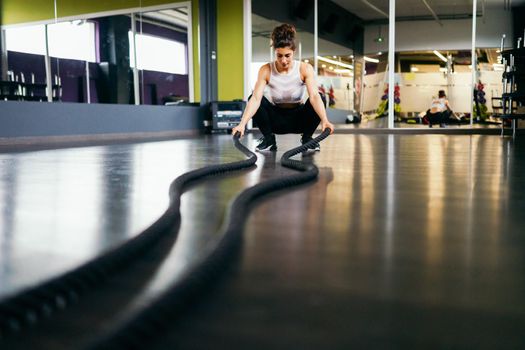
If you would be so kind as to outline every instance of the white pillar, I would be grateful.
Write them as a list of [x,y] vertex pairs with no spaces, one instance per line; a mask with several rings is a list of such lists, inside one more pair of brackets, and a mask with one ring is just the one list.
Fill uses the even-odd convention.
[[317,60],[318,52],[318,0],[314,0],[314,73],[316,77],[318,73],[318,58]]
[[251,93],[251,85],[252,77],[250,76],[251,72],[252,54],[252,33],[251,10],[251,0],[243,0],[243,27],[244,61],[244,67],[243,71],[244,77],[244,100],[247,100]]
[[46,81],[46,89],[48,102],[52,102],[53,100],[53,91],[52,87],[53,83],[51,66],[51,62],[49,54],[49,43],[48,30],[48,26],[46,23],[45,28],[45,59]]
[[140,86],[139,82],[138,61],[137,55],[136,34],[136,22],[135,13],[131,13],[131,23],[132,35],[133,41],[132,41],[134,56],[133,80],[134,82],[133,87],[134,85],[134,95],[135,105],[140,105]]
[[[477,69],[476,46],[476,27],[477,5],[477,0],[473,0],[472,26],[472,44],[471,57],[472,75],[472,79],[471,94],[473,94],[474,88],[477,82]],[[470,126],[473,126],[474,111],[473,100],[473,95],[469,95],[471,96],[470,107],[471,114],[470,122]]]
[[1,74],[1,80],[7,81],[8,80],[7,73],[8,69],[7,50],[7,45],[5,29],[0,28],[0,32],[1,52],[1,65],[2,69]]
[[394,74],[395,70],[395,0],[389,0],[389,44],[388,67],[388,82],[389,86],[388,101],[388,129],[394,128],[394,96],[395,78]]
[[86,95],[88,105],[90,102],[91,104],[90,87],[90,76],[89,65],[89,61],[86,61],[85,63],[86,81]]
[[[189,92],[189,102],[195,102],[195,95],[194,72],[194,63],[193,46],[194,46],[193,29],[192,4],[189,2],[186,7],[188,12],[187,34],[188,48],[187,46],[188,54],[188,70]],[[194,41],[197,43],[199,41]]]

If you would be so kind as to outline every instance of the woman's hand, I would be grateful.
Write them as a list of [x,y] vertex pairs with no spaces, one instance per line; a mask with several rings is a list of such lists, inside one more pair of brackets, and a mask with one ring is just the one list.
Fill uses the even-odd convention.
[[330,128],[330,134],[333,134],[334,130],[334,125],[327,120],[322,122],[322,131],[323,131],[328,128],[329,130]]
[[232,135],[235,135],[237,132],[240,133],[240,138],[242,138],[244,136],[245,126],[240,124],[238,125],[232,129]]

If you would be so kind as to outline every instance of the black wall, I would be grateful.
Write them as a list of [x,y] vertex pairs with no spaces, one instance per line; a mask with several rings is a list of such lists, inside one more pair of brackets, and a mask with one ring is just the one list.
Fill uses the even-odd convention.
[[523,38],[521,39],[522,46],[524,45],[525,35],[525,6],[521,6],[512,8],[513,24],[513,28],[514,36],[513,41],[513,45],[515,48],[519,37]]

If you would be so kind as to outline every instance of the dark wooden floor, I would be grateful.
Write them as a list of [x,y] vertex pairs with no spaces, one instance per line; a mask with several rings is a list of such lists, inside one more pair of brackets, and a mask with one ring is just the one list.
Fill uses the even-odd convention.
[[[523,193],[525,182],[525,141],[496,136],[470,135],[337,135],[329,136],[313,159],[320,169],[318,183],[269,197],[255,208],[247,225],[241,259],[226,281],[215,288],[182,322],[177,323],[151,348],[214,349],[283,349],[428,348],[464,349],[525,348],[525,204]],[[204,165],[242,159],[226,134],[176,141],[0,155],[0,195],[2,199],[0,246],[0,298],[67,270],[141,231],[163,212],[168,202],[167,191],[170,181],[185,171]],[[194,262],[217,236],[229,201],[241,190],[266,179],[293,173],[277,164],[283,151],[299,144],[297,135],[278,136],[279,152],[260,155],[257,168],[200,184],[183,196],[181,230],[177,241],[168,240],[152,258],[51,320],[5,342],[1,349],[79,349],[144,306]],[[251,134],[244,141],[253,148],[254,139]]]

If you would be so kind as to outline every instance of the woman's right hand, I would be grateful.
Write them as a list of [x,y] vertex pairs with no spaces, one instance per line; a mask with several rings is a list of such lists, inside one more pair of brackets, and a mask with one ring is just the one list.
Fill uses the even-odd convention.
[[245,126],[240,124],[238,125],[232,129],[232,135],[236,135],[234,134],[239,133],[241,139],[244,136]]

